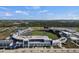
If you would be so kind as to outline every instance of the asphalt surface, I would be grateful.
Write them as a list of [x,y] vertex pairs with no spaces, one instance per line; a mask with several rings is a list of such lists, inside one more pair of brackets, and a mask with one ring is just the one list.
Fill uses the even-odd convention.
[[79,49],[59,49],[47,48],[21,48],[19,49],[8,50],[2,49],[1,48],[0,53],[79,53]]

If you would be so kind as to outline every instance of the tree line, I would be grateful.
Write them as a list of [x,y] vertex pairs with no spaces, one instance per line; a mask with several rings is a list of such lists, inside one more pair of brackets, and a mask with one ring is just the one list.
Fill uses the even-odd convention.
[[1,23],[0,21],[0,27],[10,27],[14,26],[21,27],[42,27],[46,26],[51,27],[79,27],[79,21],[72,21],[74,22],[68,21],[63,21],[65,22],[59,21],[32,21],[27,24],[25,23],[26,21],[25,22],[16,24],[13,22],[9,23],[11,22],[7,22]]

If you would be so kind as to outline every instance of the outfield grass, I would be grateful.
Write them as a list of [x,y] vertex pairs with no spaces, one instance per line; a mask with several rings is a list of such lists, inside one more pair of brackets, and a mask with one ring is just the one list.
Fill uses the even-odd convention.
[[32,31],[32,35],[36,35],[47,36],[52,39],[57,39],[58,37],[54,34],[48,32],[42,31]]

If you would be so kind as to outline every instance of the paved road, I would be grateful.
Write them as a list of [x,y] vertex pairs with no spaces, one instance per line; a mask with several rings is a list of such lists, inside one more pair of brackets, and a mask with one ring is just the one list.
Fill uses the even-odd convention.
[[79,49],[56,49],[50,48],[52,49],[46,48],[23,48],[19,49],[9,50],[2,49],[1,51],[0,49],[0,53],[79,53]]

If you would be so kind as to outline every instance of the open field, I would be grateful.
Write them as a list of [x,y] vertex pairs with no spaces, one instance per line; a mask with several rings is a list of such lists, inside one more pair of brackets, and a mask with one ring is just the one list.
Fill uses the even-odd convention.
[[69,48],[79,48],[79,47],[74,44],[70,41],[70,38],[65,44],[61,44],[64,46],[62,47]]
[[78,28],[77,26],[76,31],[79,32],[79,27]]
[[32,35],[36,35],[47,36],[51,39],[53,39],[53,40],[58,38],[57,35],[47,32],[43,31],[32,31]]
[[[35,30],[33,32],[32,30],[32,35],[36,35],[47,36],[52,39],[57,39],[58,37],[54,34],[48,32],[42,31],[38,31],[44,28],[42,27],[32,27],[31,28]],[[15,32],[15,30],[16,32],[15,27],[4,27],[0,28],[0,39],[4,39],[10,35],[10,34]],[[18,29],[27,29],[27,26],[26,28],[24,27],[18,27]]]
[[31,27],[32,29],[37,30],[43,30],[45,28],[43,27]]
[[10,35],[10,34],[15,32],[15,28],[13,27],[3,27],[1,28],[0,29],[0,39],[4,39]]

